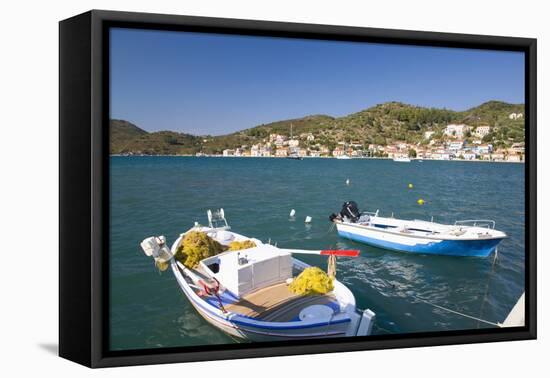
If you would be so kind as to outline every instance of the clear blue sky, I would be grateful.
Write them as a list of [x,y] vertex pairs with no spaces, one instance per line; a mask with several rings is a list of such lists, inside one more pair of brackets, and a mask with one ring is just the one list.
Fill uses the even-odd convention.
[[112,29],[111,34],[111,117],[130,121],[148,131],[171,130],[196,134],[223,134],[269,122],[315,114],[342,116],[388,101],[399,101],[416,105],[464,110],[490,100],[499,100],[514,103],[524,103],[524,57],[522,53],[358,43],[321,41],[126,29]]

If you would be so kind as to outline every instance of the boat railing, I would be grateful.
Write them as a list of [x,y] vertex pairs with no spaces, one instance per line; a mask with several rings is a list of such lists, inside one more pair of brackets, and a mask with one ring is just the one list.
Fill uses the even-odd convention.
[[367,215],[377,217],[379,213],[379,211],[377,208],[376,212],[363,211],[362,210],[361,215]]
[[227,230],[231,229],[227,222],[223,208],[220,209],[216,211],[207,210],[207,214],[209,223],[209,227],[214,229]]
[[471,226],[478,227],[486,227],[490,229],[495,229],[496,223],[494,220],[478,219],[475,219],[471,220],[461,220],[455,221],[455,225]]

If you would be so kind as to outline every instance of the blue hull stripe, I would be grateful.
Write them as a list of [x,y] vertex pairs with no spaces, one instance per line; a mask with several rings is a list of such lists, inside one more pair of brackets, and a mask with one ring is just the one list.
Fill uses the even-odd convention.
[[301,329],[321,327],[326,326],[349,322],[352,320],[349,318],[344,318],[346,319],[334,320],[336,321],[318,323],[298,325],[288,326],[274,326],[257,324],[253,324],[237,320],[231,320],[233,323],[248,327],[263,329],[276,330],[284,330]]
[[[263,324],[258,324],[257,320],[235,313],[233,317],[221,317],[204,305],[209,305],[217,309],[217,301],[215,306],[208,301],[203,299],[205,303],[201,303],[185,293],[187,298],[203,310],[215,318],[223,320],[236,325],[240,325],[253,328],[277,331],[278,330],[293,330],[320,327],[343,323],[350,322],[352,318],[346,317],[346,318],[329,322],[324,322],[303,324],[303,321],[295,322],[299,324],[293,325],[275,322],[271,324],[265,324],[270,322],[262,322]],[[250,322],[247,321],[248,318]]]
[[377,247],[394,251],[422,254],[449,255],[452,256],[470,256],[485,257],[493,252],[502,239],[476,240],[446,240],[425,244],[407,245],[378,239],[339,230],[338,232],[339,236]]

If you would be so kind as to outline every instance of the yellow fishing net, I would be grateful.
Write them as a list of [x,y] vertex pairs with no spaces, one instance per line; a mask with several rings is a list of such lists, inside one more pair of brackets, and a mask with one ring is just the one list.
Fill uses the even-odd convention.
[[321,295],[332,291],[334,288],[333,278],[329,277],[325,272],[318,267],[308,267],[301,272],[289,285],[289,289],[292,293],[300,295]]
[[188,268],[195,268],[201,260],[215,255],[223,251],[223,246],[219,243],[208,236],[206,233],[198,231],[189,231],[182,240],[175,254],[175,258]]
[[229,244],[229,246],[228,250],[231,251],[236,251],[251,248],[256,247],[256,244],[251,240],[246,240],[241,242],[237,241],[234,241]]

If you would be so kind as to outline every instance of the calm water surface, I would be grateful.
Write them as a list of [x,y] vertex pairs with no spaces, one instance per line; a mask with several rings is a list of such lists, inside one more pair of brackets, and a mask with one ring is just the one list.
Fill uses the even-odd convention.
[[[151,259],[144,256],[139,246],[142,239],[154,235],[165,235],[170,243],[196,221],[207,225],[206,210],[223,207],[233,231],[265,241],[270,239],[282,247],[309,248],[352,248],[362,250],[359,259],[338,259],[338,278],[355,292],[358,307],[372,309],[377,315],[376,333],[399,333],[479,328],[486,325],[432,307],[423,300],[495,322],[502,322],[524,289],[524,164],[431,161],[399,163],[388,160],[285,159],[251,158],[137,157],[111,157],[111,211],[110,260],[111,294],[110,318],[112,350],[186,346],[237,342],[204,321],[187,302],[170,271],[159,274]],[[345,200],[355,200],[362,209],[407,219],[431,219],[443,223],[451,223],[458,219],[495,219],[498,228],[510,236],[499,245],[498,259],[412,255],[382,250],[339,238],[328,219],[330,213],[339,211]],[[326,257],[300,256],[308,263],[326,267]],[[307,214],[314,219],[309,226],[302,222]],[[290,209],[296,209],[296,220],[289,219]],[[417,204],[419,197],[427,201],[422,207]]]

